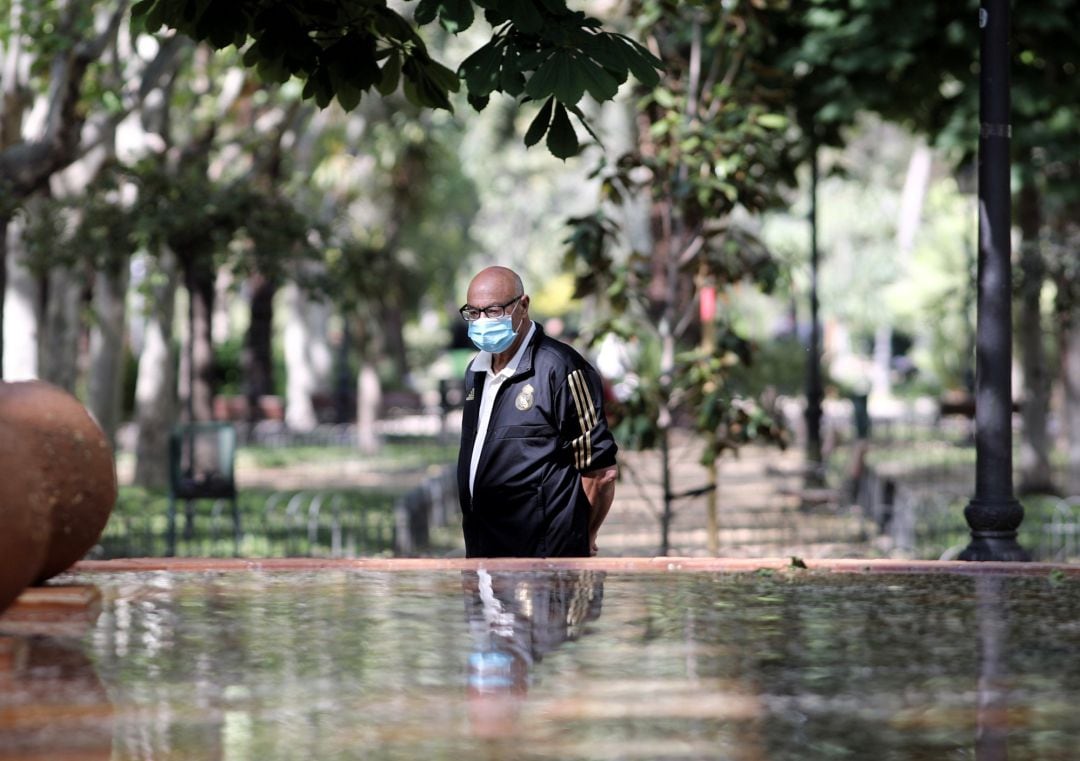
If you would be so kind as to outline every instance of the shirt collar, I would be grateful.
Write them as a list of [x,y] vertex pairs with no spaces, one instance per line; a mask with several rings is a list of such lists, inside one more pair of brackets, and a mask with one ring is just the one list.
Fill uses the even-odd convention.
[[[529,330],[508,364],[496,375],[504,377],[509,377],[515,373],[537,329],[536,321],[531,321]],[[492,365],[492,353],[480,350],[473,362],[472,370],[476,372],[490,372]]]

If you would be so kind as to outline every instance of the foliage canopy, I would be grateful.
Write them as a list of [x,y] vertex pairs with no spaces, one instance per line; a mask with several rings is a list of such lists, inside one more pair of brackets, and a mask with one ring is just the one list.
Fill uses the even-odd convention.
[[[660,61],[640,45],[624,35],[604,31],[599,21],[579,11],[571,11],[562,0],[419,0],[412,23],[381,0],[292,0],[284,3],[265,0],[141,0],[133,6],[133,17],[151,33],[166,25],[218,49],[234,46],[244,51],[244,64],[256,68],[267,81],[283,82],[294,76],[305,81],[303,95],[325,108],[335,98],[346,111],[354,109],[372,88],[385,97],[400,88],[407,99],[417,107],[453,110],[450,98],[464,80],[469,102],[476,110],[485,108],[492,92],[544,103],[525,136],[526,144],[533,145],[547,134],[547,147],[561,159],[577,154],[580,145],[568,115],[572,113],[588,128],[578,104],[587,91],[596,101],[610,101],[631,73],[646,86],[657,84]],[[494,30],[491,39],[465,59],[456,72],[433,58],[416,27],[438,20],[447,31],[455,34],[473,25],[478,9]]]

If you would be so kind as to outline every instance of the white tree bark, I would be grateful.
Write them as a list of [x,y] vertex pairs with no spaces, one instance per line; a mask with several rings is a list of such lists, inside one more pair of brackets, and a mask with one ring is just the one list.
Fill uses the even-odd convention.
[[1069,325],[1063,331],[1061,346],[1062,377],[1064,388],[1064,418],[1067,438],[1069,483],[1067,485],[1070,494],[1080,494],[1080,308],[1074,308]]
[[361,452],[370,454],[378,451],[380,443],[375,427],[381,402],[381,385],[374,365],[365,360],[361,365],[358,375],[357,384],[357,445]]
[[284,352],[286,375],[285,421],[290,429],[308,431],[314,428],[318,421],[312,395],[327,389],[332,365],[332,355],[327,338],[327,325],[331,311],[327,305],[308,299],[296,283],[288,283],[284,290]]
[[232,314],[234,277],[231,271],[226,268],[221,268],[217,273],[215,281],[215,291],[213,317],[211,328],[211,340],[215,347],[225,344],[233,334]]
[[39,326],[39,286],[37,280],[25,266],[27,255],[22,235],[23,227],[22,220],[17,217],[9,224],[7,232],[7,256],[6,260],[7,282],[3,310],[3,378],[9,381],[25,380],[38,378],[39,366],[38,338]]
[[[914,148],[911,155],[901,195],[897,224],[897,247],[900,260],[906,262],[912,251],[921,222],[922,209],[929,184],[932,165],[932,152],[928,146],[920,142]],[[892,352],[892,324],[881,325],[875,332],[871,392],[876,397],[890,397],[892,392],[891,366]]]
[[177,266],[172,252],[163,252],[157,265],[162,276],[152,290],[146,305],[146,320],[143,332],[143,345],[139,358],[135,405],[135,410],[138,433],[134,482],[142,487],[160,489],[168,484],[168,438],[172,422],[175,418],[176,399],[175,352],[172,339],[176,292],[178,288]]
[[114,271],[101,271],[96,274],[92,305],[94,316],[90,333],[90,360],[88,384],[88,407],[116,450],[116,432],[122,418],[122,389],[126,339],[126,295],[130,269],[126,266]]

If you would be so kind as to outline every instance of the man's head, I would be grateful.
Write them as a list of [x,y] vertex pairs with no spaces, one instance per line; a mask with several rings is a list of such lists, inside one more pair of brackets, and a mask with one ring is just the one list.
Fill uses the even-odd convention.
[[522,281],[516,273],[508,268],[499,266],[490,266],[481,271],[471,280],[467,293],[467,305],[481,310],[494,306],[504,306],[506,315],[511,313],[518,318],[514,320],[516,330],[518,322],[527,316],[529,297],[525,295]]
[[[516,349],[518,341],[528,330],[531,323],[528,313],[530,297],[525,294],[521,279],[515,272],[505,267],[493,266],[484,269],[473,278],[468,288],[466,308],[474,310],[472,316],[483,318],[488,317],[510,317],[512,330],[516,338],[511,349]],[[493,311],[500,314],[490,314]]]

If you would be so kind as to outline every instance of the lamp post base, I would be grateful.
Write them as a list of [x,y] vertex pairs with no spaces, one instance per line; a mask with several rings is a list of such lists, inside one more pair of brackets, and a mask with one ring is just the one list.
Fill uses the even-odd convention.
[[973,530],[971,542],[958,556],[961,561],[1003,561],[1026,562],[1031,561],[1031,555],[1018,544],[1016,531],[981,531],[977,532]]
[[1017,530],[1023,520],[1024,510],[1021,504],[1014,498],[997,499],[973,498],[966,507],[964,511],[965,518],[971,530],[971,542],[959,555],[959,560],[972,561],[1030,561],[1032,556],[1017,543]]

